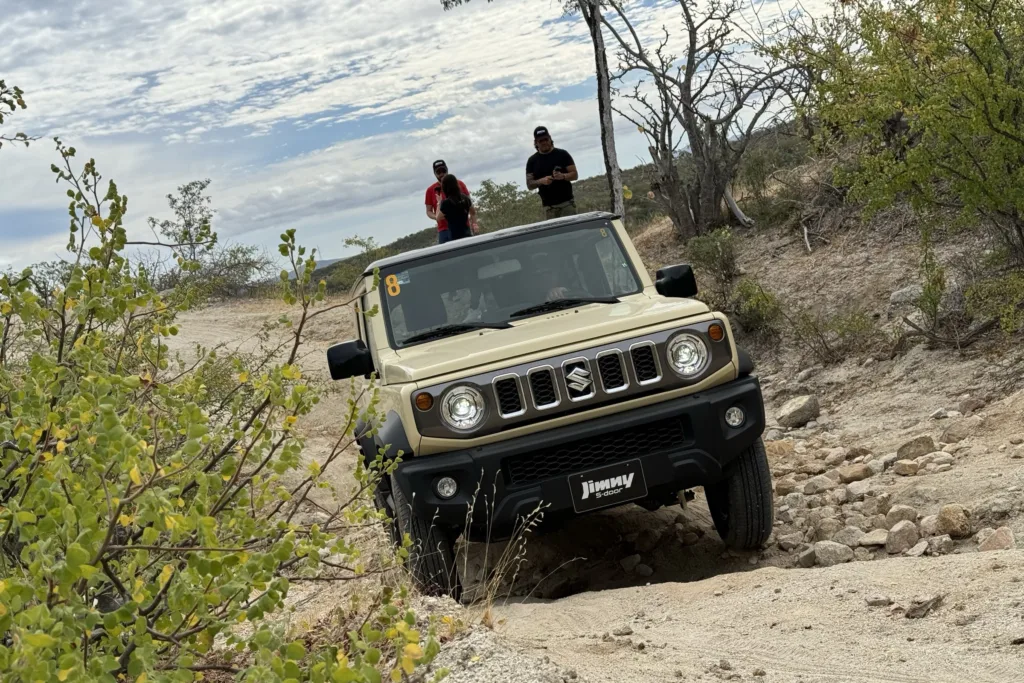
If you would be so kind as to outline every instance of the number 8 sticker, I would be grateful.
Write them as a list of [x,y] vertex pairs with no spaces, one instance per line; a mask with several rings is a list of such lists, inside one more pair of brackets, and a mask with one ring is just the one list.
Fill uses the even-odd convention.
[[394,273],[385,277],[385,282],[387,290],[389,296],[397,296],[401,290],[397,277]]

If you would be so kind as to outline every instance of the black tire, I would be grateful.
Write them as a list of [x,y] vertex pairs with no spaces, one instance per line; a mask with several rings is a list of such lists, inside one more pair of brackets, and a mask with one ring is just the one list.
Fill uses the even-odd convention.
[[433,596],[450,595],[457,599],[460,597],[461,588],[455,561],[454,544],[456,534],[438,525],[435,520],[422,518],[414,512],[392,475],[390,486],[394,502],[400,539],[407,533],[412,541],[407,564],[416,586],[422,593]]
[[727,467],[723,480],[714,485],[705,487],[707,502],[716,528],[723,542],[730,548],[736,550],[756,550],[763,546],[771,534],[774,522],[771,474],[763,443],[760,438]]

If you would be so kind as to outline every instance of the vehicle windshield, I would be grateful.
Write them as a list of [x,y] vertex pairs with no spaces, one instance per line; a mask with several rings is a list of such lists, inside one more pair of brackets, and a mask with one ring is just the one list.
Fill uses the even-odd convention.
[[561,300],[565,305],[613,303],[617,297],[640,292],[641,284],[613,228],[603,222],[539,232],[488,242],[382,270],[380,283],[384,316],[393,348],[397,348],[489,327],[505,327],[509,322],[559,309]]

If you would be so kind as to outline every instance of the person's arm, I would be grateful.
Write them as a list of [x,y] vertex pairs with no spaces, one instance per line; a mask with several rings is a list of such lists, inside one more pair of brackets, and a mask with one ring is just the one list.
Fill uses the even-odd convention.
[[425,197],[425,205],[427,218],[437,221],[440,217],[439,208],[436,195],[433,191],[433,186],[427,189]]
[[476,210],[475,205],[471,204],[469,211],[470,226],[473,234],[479,234],[479,228],[477,220],[477,214]]
[[535,179],[533,173],[527,173],[526,178],[526,185],[529,190],[534,190],[542,186],[550,185],[553,180],[553,176],[548,176],[539,179]]
[[561,156],[559,160],[567,171],[554,174],[555,180],[562,180],[571,182],[578,180],[578,172],[574,163],[574,160],[568,152],[564,152]]
[[535,176],[534,157],[531,157],[528,161],[526,168],[526,185],[528,190],[536,190],[542,185],[548,185],[552,182],[552,178],[549,176],[538,179]]

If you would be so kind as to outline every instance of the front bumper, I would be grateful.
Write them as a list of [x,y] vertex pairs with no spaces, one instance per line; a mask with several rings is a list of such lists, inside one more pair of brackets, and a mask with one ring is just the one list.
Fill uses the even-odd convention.
[[[650,499],[669,498],[682,489],[716,483],[729,463],[761,436],[766,423],[758,378],[745,377],[693,395],[484,446],[437,455],[416,457],[397,466],[395,478],[416,514],[450,528],[462,529],[471,518],[470,531],[475,538],[485,532],[494,541],[510,536],[517,522],[543,504],[545,519],[575,514],[567,475],[626,460],[640,459]],[[452,477],[459,483],[458,494],[446,501],[436,495],[435,483],[442,476]],[[741,406],[747,417],[739,428],[727,426],[724,417],[727,408]]]

